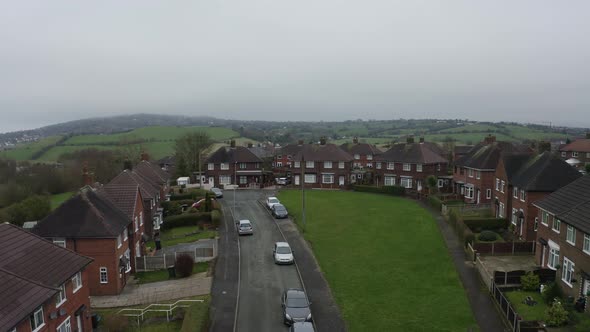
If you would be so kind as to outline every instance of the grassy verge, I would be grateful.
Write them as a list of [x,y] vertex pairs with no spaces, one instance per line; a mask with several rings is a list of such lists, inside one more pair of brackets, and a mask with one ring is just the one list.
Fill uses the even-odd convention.
[[[142,284],[170,280],[167,268],[162,270],[151,271],[143,272],[137,272],[135,276],[137,280],[138,284]],[[193,274],[198,273],[206,272],[209,266],[209,262],[199,262],[194,264],[193,269]]]
[[[197,241],[201,239],[208,239],[216,237],[218,232],[211,230],[200,231],[197,233],[192,233],[198,231],[198,228],[195,226],[183,226],[174,228],[161,232],[161,241],[162,247],[167,247],[175,245],[182,243],[188,243]],[[153,240],[146,243],[147,247],[155,248],[155,244]]]
[[[102,318],[100,324],[104,330],[111,328],[116,328],[116,331],[127,332],[134,332],[139,331],[146,332],[168,332],[189,331],[205,331],[208,321],[208,316],[210,300],[210,296],[200,296],[187,298],[192,300],[199,299],[205,301],[202,303],[196,303],[187,308],[176,309],[173,312],[174,319],[169,322],[166,321],[166,312],[155,313],[151,312],[145,314],[145,320],[138,325],[136,318],[129,318],[119,315],[118,312],[123,308],[93,310],[93,313],[99,314]],[[130,307],[127,308],[145,308],[148,304]],[[170,301],[163,301],[163,304],[176,302],[175,299]],[[190,328],[185,328],[186,324]]]
[[73,192],[67,192],[65,193],[57,194],[50,196],[51,210],[53,210],[60,206],[61,204],[70,198],[76,193]]
[[[430,213],[411,200],[367,193],[311,191],[306,194],[306,214],[307,226],[304,236],[312,245],[314,253],[341,309],[350,331],[464,331],[477,326],[455,269],[436,224]],[[299,191],[283,191],[278,196],[296,220],[301,220],[301,195]]]

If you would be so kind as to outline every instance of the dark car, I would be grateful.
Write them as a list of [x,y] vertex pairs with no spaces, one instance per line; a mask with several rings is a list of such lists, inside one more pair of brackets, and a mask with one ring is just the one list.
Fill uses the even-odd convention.
[[312,322],[312,317],[310,307],[311,303],[309,302],[307,297],[304,291],[300,289],[291,289],[284,290],[282,297],[283,317],[285,325],[291,325],[298,322]]
[[280,204],[274,204],[271,210],[272,211],[272,215],[276,218],[287,218],[288,216],[288,212],[284,205]]
[[291,332],[314,332],[315,330],[313,324],[310,322],[297,322],[292,325],[289,330]]

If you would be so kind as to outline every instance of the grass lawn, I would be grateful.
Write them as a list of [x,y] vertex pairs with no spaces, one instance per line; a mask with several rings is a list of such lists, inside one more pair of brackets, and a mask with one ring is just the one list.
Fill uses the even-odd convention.
[[[413,201],[396,197],[366,193],[331,191],[306,191],[306,210],[307,229],[304,235],[311,245],[345,319],[351,331],[465,331],[471,327],[478,329],[464,291],[435,221],[429,213]],[[297,220],[301,220],[301,195],[298,190],[279,192],[279,198]]]
[[[514,291],[509,291],[504,293],[507,298],[513,307],[519,315],[523,317],[524,320],[545,320],[545,312],[548,307],[545,303],[539,292],[529,291],[516,290]],[[536,305],[532,306],[522,303],[527,296],[531,296],[537,303]]]
[[[213,238],[217,236],[217,232],[212,230],[208,230],[202,231],[196,234],[186,235],[198,230],[197,226],[185,226],[174,228],[161,232],[161,243],[163,247],[166,247],[182,243],[187,243],[194,242],[201,239],[206,239]],[[149,247],[155,248],[155,244],[153,240],[150,241],[145,244]]]
[[[124,308],[100,309],[95,309],[91,312],[98,313],[102,318],[100,324],[103,328],[107,326],[111,320],[114,327],[121,328],[125,323],[127,327],[120,330],[126,332],[162,332],[195,331],[202,331],[208,322],[208,315],[210,300],[210,296],[206,296],[202,296],[186,298],[191,300],[202,299],[204,303],[196,303],[187,308],[179,309],[173,311],[174,316],[180,309],[185,311],[184,320],[175,320],[168,322],[166,320],[166,313],[162,312],[158,313],[150,312],[145,315],[146,320],[150,318],[161,318],[148,322],[144,321],[139,327],[137,324],[137,319],[134,317],[127,318],[117,315],[118,311]],[[144,308],[149,305],[146,304],[127,308]],[[171,301],[164,301],[163,304],[176,302],[176,299]]]
[[38,141],[29,143],[22,144],[17,146],[13,149],[2,151],[0,153],[0,157],[10,158],[19,161],[30,160],[33,154],[43,148],[54,144],[61,139],[61,136],[49,136]]
[[50,196],[51,210],[53,210],[60,206],[61,204],[70,198],[76,193],[74,192],[67,192],[65,193],[58,194],[52,195]]
[[[151,271],[145,272],[137,272],[135,277],[138,279],[138,284],[142,284],[155,282],[169,280],[169,276],[167,268],[162,270]],[[199,262],[194,264],[193,269],[193,274],[199,273],[206,272],[209,266],[209,262]]]

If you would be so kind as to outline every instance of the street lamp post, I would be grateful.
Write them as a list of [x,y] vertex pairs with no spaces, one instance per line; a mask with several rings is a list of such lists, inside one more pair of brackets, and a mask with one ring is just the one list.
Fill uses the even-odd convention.
[[301,186],[302,198],[302,228],[303,232],[305,232],[306,226],[306,222],[305,201],[305,188],[304,183],[305,179],[304,175],[305,175],[304,169],[305,165],[304,157],[302,152],[300,164],[301,170],[301,177],[300,182]]
[[233,209],[234,219],[235,217],[236,197],[237,176],[237,161],[235,161],[234,166],[234,181],[233,200]]

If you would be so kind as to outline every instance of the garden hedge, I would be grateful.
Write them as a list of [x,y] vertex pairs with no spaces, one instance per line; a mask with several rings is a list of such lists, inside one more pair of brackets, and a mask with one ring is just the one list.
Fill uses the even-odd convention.
[[438,211],[441,211],[442,209],[442,202],[438,197],[434,195],[430,195],[428,198],[428,201],[429,205]]
[[505,229],[508,224],[508,219],[490,218],[463,217],[463,222],[472,230],[491,230],[496,231],[500,229]]
[[193,189],[189,191],[182,193],[176,193],[172,195],[171,195],[170,199],[171,201],[184,200],[190,199],[194,200],[198,197],[204,197],[207,193],[207,191],[202,189]]
[[363,185],[354,185],[353,188],[354,191],[376,193],[392,195],[397,196],[401,196],[405,195],[405,188],[400,186],[384,186],[380,187]]
[[185,213],[178,215],[171,216],[164,219],[164,222],[161,227],[164,230],[182,226],[198,226],[199,224],[211,222],[211,213],[207,212],[198,212],[194,213]]

